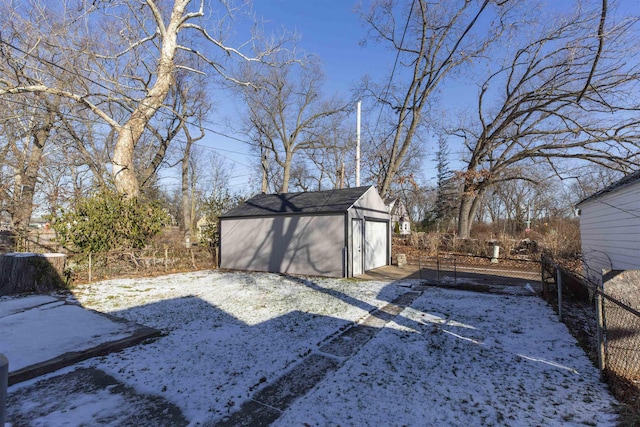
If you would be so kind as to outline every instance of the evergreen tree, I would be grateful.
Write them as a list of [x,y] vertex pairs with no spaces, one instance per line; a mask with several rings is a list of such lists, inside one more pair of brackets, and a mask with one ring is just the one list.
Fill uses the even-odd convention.
[[457,205],[457,196],[455,176],[454,172],[449,167],[449,152],[445,136],[440,136],[438,143],[438,150],[436,154],[437,168],[437,196],[435,210],[435,215],[438,228],[443,228],[445,231],[449,226],[454,218]]

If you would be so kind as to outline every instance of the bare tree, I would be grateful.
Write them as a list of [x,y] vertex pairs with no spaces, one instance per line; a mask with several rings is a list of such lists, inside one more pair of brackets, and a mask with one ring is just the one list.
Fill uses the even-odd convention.
[[[56,116],[61,128],[60,132],[63,138],[73,142],[73,149],[77,154],[72,157],[82,159],[82,163],[90,170],[93,178],[92,186],[99,188],[106,188],[111,182],[108,166],[110,162],[110,153],[114,143],[114,133],[108,131],[104,135],[104,130],[100,124],[97,124],[89,111],[84,109],[76,109],[72,112],[62,111]],[[68,150],[70,155],[72,155],[71,150]]]
[[610,185],[624,176],[624,174],[614,169],[595,164],[589,164],[574,172],[574,179],[569,187],[571,196],[570,201],[575,204],[602,189]]
[[323,136],[323,125],[330,118],[346,111],[347,103],[336,98],[323,99],[320,93],[323,76],[318,59],[310,56],[295,62],[289,54],[282,54],[279,59],[283,65],[276,67],[263,67],[248,64],[244,71],[246,80],[253,81],[256,87],[247,87],[242,91],[249,113],[250,128],[248,131],[253,141],[262,151],[262,155],[276,163],[283,173],[279,192],[288,192],[294,155],[298,152],[332,148],[333,142]]
[[[187,113],[186,117],[195,116],[199,124],[199,135],[192,135],[191,126],[185,126],[183,130],[185,139],[185,143],[181,165],[181,195],[182,213],[181,228],[184,232],[185,245],[189,247],[192,241],[195,218],[195,188],[197,180],[195,179],[194,164],[195,158],[192,154],[193,144],[200,140],[204,137],[204,130],[202,122],[209,108],[209,107],[201,96],[201,101],[195,111]],[[185,107],[186,107],[188,96],[183,96]]]
[[[129,197],[137,197],[140,193],[140,184],[135,166],[135,155],[140,140],[148,130],[153,118],[160,114],[173,114],[164,105],[178,69],[199,73],[211,70],[218,75],[241,84],[246,84],[227,74],[222,63],[228,57],[246,61],[260,61],[279,47],[271,45],[264,51],[250,57],[227,45],[219,35],[225,33],[225,20],[214,21],[207,17],[221,13],[210,13],[209,3],[203,0],[176,0],[166,3],[153,0],[123,0],[111,2],[82,2],[80,8],[67,8],[65,3],[57,7],[44,3],[33,3],[40,12],[38,24],[27,21],[18,9],[6,8],[5,18],[14,26],[23,26],[37,33],[37,27],[53,21],[48,17],[64,15],[64,23],[69,29],[67,38],[51,39],[44,34],[19,46],[16,41],[0,40],[5,48],[14,49],[27,57],[32,57],[41,40],[47,40],[47,44],[56,50],[55,57],[46,58],[36,57],[41,63],[59,63],[60,76],[67,78],[57,81],[33,81],[26,84],[18,84],[5,80],[0,81],[0,95],[27,93],[43,93],[68,99],[89,110],[100,121],[111,128],[115,135],[115,142],[111,156],[113,182],[119,192]],[[189,57],[195,57],[200,67],[196,69],[190,67]],[[94,31],[89,27],[100,26],[102,31]],[[74,84],[61,84],[62,80]],[[228,6],[226,12],[234,12]]]
[[9,160],[10,166],[14,173],[13,186],[4,197],[10,200],[7,210],[11,217],[12,227],[17,230],[27,230],[33,209],[33,202],[39,177],[39,172],[47,143],[54,129],[54,120],[56,115],[55,106],[46,110],[44,114],[37,112],[28,120],[22,120],[21,127],[12,129],[8,126],[3,126],[5,133],[4,137],[10,152],[5,160]]
[[[433,96],[445,77],[484,52],[504,31],[504,17],[510,6],[503,6],[505,2],[457,0],[440,1],[414,0],[408,10],[404,7],[410,3],[391,0],[374,1],[369,9],[360,11],[362,18],[368,25],[371,40],[388,44],[398,54],[392,75],[402,82],[392,86],[390,76],[388,85],[374,86],[365,81],[365,91],[371,94],[380,103],[394,113],[392,122],[383,130],[384,136],[380,138],[383,143],[388,137],[391,141],[381,169],[379,192],[384,196],[390,191],[391,185],[416,136],[425,124],[424,110],[433,102]],[[478,21],[492,19],[491,24],[477,31]]]
[[[640,120],[637,113],[640,108],[637,95],[639,65],[634,46],[627,43],[629,31],[638,18],[624,20],[605,29],[603,35],[605,42],[602,52],[592,45],[594,38],[599,45],[598,29],[602,11],[590,11],[582,7],[567,16],[530,30],[530,41],[513,51],[502,67],[493,73],[481,84],[478,101],[476,124],[461,127],[456,134],[463,138],[468,153],[466,169],[459,175],[464,181],[459,214],[458,230],[460,237],[468,239],[472,222],[483,194],[490,188],[512,180],[529,179],[523,171],[545,164],[561,176],[558,166],[563,160],[576,159],[620,170],[627,170],[639,164]],[[601,55],[597,68],[593,67],[595,54]]]
[[[326,141],[321,144],[321,148],[306,150],[300,160],[293,168],[292,178],[300,183],[297,187],[305,189],[321,190],[331,188],[347,188],[353,183],[352,179],[355,160],[355,129],[348,126],[343,114],[332,116],[323,122],[318,135]],[[296,176],[298,170],[303,171],[305,180]]]
[[[0,198],[5,211],[9,212],[12,228],[24,232],[28,227],[32,213],[36,188],[39,182],[41,164],[52,136],[57,133],[56,117],[60,110],[60,100],[45,93],[21,94],[9,100],[2,100],[0,107],[3,112],[0,127],[2,134],[0,138],[0,150],[4,154],[1,158],[2,166],[10,178],[0,188]],[[3,78],[3,82],[15,85],[30,84],[33,80],[33,76],[26,72],[20,60],[4,47],[0,45],[0,68]]]

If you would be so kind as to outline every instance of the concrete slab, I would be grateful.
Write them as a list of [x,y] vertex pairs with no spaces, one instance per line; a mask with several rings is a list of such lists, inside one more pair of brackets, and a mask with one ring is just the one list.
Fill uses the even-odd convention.
[[[71,372],[41,380],[12,391],[8,398],[7,405],[11,423],[15,426],[48,425],[95,425],[128,426],[185,426],[189,424],[179,407],[160,396],[141,393],[130,387],[125,385],[99,369],[78,369]],[[55,401],[41,397],[41,392],[50,393],[54,389],[59,398]],[[25,404],[24,402],[30,402],[29,411],[20,412],[10,410]],[[119,411],[109,411],[116,406]]]
[[331,341],[320,348],[320,351],[339,357],[343,358],[352,356],[354,354],[379,331],[379,328],[360,325],[355,325],[347,330]]
[[265,427],[270,425],[274,422],[281,416],[282,412],[276,408],[272,408],[262,403],[250,400],[244,403],[239,410],[233,413],[228,417],[219,422],[204,423],[205,427]]
[[161,335],[160,331],[106,314],[86,309],[76,304],[66,302],[64,299],[50,296],[35,295],[29,297],[0,299],[0,350],[9,359],[9,386],[62,368],[92,357],[108,354],[139,343],[147,339]]
[[282,413],[297,399],[305,395],[327,376],[339,368],[365,344],[374,337],[376,333],[399,314],[417,298],[422,293],[413,291],[409,291],[399,296],[388,304],[378,309],[373,310],[360,324],[354,324],[319,349],[321,353],[311,353],[292,369],[273,383],[265,387],[254,395],[252,399],[244,403],[238,410],[222,420],[204,424],[209,427],[254,426],[268,426],[279,418]]
[[340,363],[334,359],[329,358],[318,354],[311,354],[301,362],[275,382],[256,393],[253,400],[283,411],[287,409],[293,401],[302,396],[303,396],[325,377],[330,372],[335,370],[339,367]]
[[[536,272],[511,270],[507,268],[476,267],[459,265],[456,271],[442,270],[439,275],[435,267],[426,265],[420,266],[416,264],[407,264],[402,267],[391,265],[380,267],[366,272],[356,278],[363,280],[391,280],[414,279],[420,280],[424,286],[438,286],[446,288],[483,292],[513,294],[529,294],[528,291],[519,292],[519,290],[527,285],[534,290],[533,294],[541,293],[540,273]],[[414,289],[423,289],[417,284]]]

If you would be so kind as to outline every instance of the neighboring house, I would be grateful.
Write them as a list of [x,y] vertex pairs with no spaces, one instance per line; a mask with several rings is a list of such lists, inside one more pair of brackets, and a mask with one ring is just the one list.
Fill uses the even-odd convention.
[[391,217],[391,223],[392,231],[402,236],[408,235],[411,233],[410,226],[409,216],[405,206],[399,198],[391,198],[384,200]]
[[273,194],[259,194],[220,216],[220,268],[340,277],[353,277],[371,269],[389,264],[391,255],[390,234],[390,217],[385,205],[375,188],[370,186],[312,192]]
[[586,275],[595,281],[599,280],[602,269],[611,270],[640,270],[640,171],[637,171],[579,202],[576,206],[580,213],[580,228],[584,266]]

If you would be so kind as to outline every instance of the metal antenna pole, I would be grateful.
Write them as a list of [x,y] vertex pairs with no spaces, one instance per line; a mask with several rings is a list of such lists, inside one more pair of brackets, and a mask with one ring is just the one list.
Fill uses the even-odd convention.
[[356,187],[360,187],[360,138],[361,116],[361,103],[360,99],[357,103],[356,132],[356,184],[355,182]]

